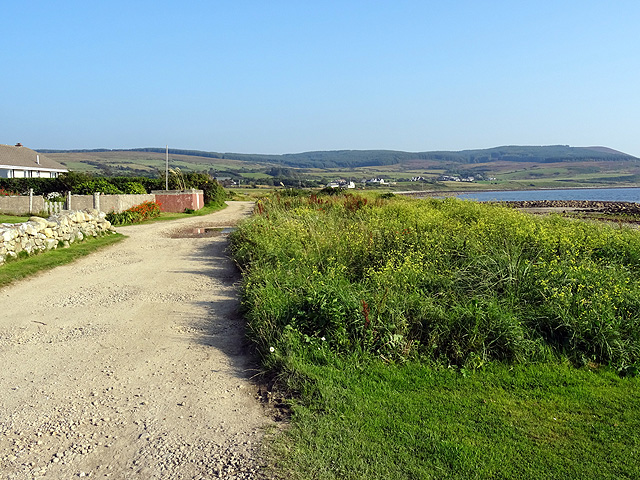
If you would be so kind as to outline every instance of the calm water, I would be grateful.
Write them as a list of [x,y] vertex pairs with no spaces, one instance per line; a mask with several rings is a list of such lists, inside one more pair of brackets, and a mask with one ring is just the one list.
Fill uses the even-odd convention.
[[458,198],[478,200],[479,201],[520,201],[543,200],[581,200],[633,202],[640,203],[640,188],[608,188],[604,189],[578,189],[556,190],[539,190],[517,191],[487,192],[482,192],[462,194],[457,196]]

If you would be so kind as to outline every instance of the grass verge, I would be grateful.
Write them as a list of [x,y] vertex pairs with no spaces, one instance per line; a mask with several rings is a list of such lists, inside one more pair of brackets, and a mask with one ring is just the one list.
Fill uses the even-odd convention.
[[480,371],[463,373],[458,370],[433,367],[414,362],[392,366],[376,362],[364,364],[347,360],[328,366],[304,365],[299,372],[305,379],[294,407],[291,427],[275,440],[270,452],[279,478],[332,480],[337,479],[566,479],[639,479],[640,427],[640,383],[637,378],[621,378],[611,371],[595,372],[563,364],[523,365],[515,366],[493,365]]
[[29,217],[29,216],[6,215],[5,215],[0,215],[0,224],[3,223],[7,223],[11,224],[16,223],[22,223],[28,221]]
[[44,252],[27,257],[10,261],[0,266],[0,288],[8,285],[11,283],[47,270],[66,264],[70,263],[79,258],[90,254],[100,249],[116,243],[127,237],[120,234],[115,233],[97,237],[87,237],[84,241],[74,243],[68,248],[60,248]]

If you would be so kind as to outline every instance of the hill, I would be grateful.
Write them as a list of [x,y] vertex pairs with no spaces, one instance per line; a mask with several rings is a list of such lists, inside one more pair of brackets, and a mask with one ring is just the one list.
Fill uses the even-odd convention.
[[[453,151],[411,152],[384,150],[349,150],[321,151],[276,155],[225,153],[178,149],[169,149],[170,167],[187,172],[205,172],[222,179],[231,179],[241,186],[257,186],[261,185],[297,187],[322,186],[339,179],[350,179],[356,182],[374,178],[385,178],[385,188],[389,188],[389,183],[398,190],[509,189],[627,186],[638,186],[640,182],[640,159],[607,147],[573,147],[558,145],[554,146],[504,146],[486,149]],[[110,176],[161,176],[165,168],[165,149],[152,147],[123,150],[96,149],[92,150],[39,150],[49,157],[67,166],[70,170]],[[453,182],[450,178],[472,178],[471,182]],[[371,187],[383,187],[379,184],[367,184]]]
[[[513,162],[554,163],[572,161],[606,161],[637,160],[636,158],[606,147],[572,147],[564,145],[555,146],[504,146],[487,149],[452,151],[409,152],[386,150],[351,150],[317,151],[277,155],[224,153],[177,149],[169,149],[170,156],[197,157],[199,161],[193,163],[212,164],[224,161],[244,162],[249,164],[272,165],[280,165],[295,168],[351,168],[394,165],[410,162],[415,165],[421,161],[432,166],[433,162],[448,164],[468,164],[498,162],[502,161]],[[91,156],[116,152],[123,156],[145,153],[165,154],[165,149],[149,147],[124,150],[109,150],[105,149],[87,150],[39,150],[43,153],[60,155],[69,154],[84,154]]]

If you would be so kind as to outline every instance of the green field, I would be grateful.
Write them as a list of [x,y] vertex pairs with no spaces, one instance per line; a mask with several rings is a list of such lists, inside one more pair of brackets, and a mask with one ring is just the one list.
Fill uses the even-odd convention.
[[242,302],[249,333],[263,362],[264,373],[291,400],[291,428],[274,437],[270,451],[272,467],[281,477],[334,479],[493,478],[637,478],[640,473],[639,454],[640,382],[640,235],[634,230],[555,217],[535,217],[505,208],[452,199],[415,201],[386,195],[302,195],[286,191],[258,201],[255,215],[232,234],[232,251],[243,272]]

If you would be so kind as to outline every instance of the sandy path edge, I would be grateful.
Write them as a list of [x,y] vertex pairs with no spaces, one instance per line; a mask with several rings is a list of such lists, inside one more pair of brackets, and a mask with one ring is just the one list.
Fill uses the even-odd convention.
[[209,238],[174,238],[197,227],[231,226],[251,211],[251,202],[231,202],[225,210],[201,217],[116,229],[130,237],[125,241],[78,261],[0,290],[0,473],[5,479],[90,477],[186,479],[199,478],[262,478],[257,452],[265,427],[272,424],[255,397],[255,388],[249,379],[255,368],[248,355],[237,310],[237,271],[224,252],[228,241],[223,233]]

